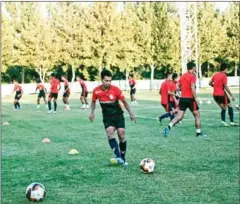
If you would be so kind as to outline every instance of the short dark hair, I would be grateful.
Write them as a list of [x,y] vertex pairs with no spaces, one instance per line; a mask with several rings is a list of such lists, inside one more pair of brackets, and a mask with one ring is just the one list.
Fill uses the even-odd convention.
[[172,74],[172,73],[168,71],[168,72],[165,73],[165,78],[169,78],[167,77]]
[[187,65],[187,70],[191,70],[195,67],[196,67],[195,63],[193,62],[188,62]]
[[39,79],[37,79],[37,83],[41,83],[41,80]]
[[104,79],[105,76],[112,77],[112,74],[109,70],[105,69],[101,72],[101,79]]
[[173,73],[172,78],[172,80],[175,80],[178,76],[178,74],[177,73]]
[[227,63],[222,63],[220,66],[220,71],[223,71],[228,68],[228,67]]

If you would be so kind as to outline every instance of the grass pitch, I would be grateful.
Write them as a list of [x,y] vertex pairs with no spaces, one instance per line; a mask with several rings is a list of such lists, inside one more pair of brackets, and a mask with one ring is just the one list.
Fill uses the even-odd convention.
[[[205,139],[195,138],[194,118],[188,110],[182,124],[173,128],[168,138],[164,138],[162,133],[169,120],[165,119],[163,126],[159,125],[155,118],[165,112],[159,103],[159,96],[157,91],[137,93],[138,106],[130,106],[137,117],[137,124],[131,122],[125,110],[126,119],[127,159],[129,166],[126,170],[120,166],[106,166],[113,154],[109,147],[107,139],[102,122],[102,116],[99,104],[96,110],[96,120],[91,123],[88,118],[90,110],[80,110],[79,94],[71,95],[71,111],[65,111],[61,99],[58,99],[58,109],[56,115],[48,115],[43,102],[39,111],[35,109],[36,95],[23,96],[21,103],[23,108],[19,111],[13,111],[12,97],[6,97],[2,99],[2,122],[8,121],[11,125],[2,127],[2,204],[25,204],[29,203],[25,196],[25,189],[32,182],[40,182],[45,186],[47,194],[42,204],[89,204],[93,203],[104,204],[148,204],[153,203],[160,204],[210,204],[234,204],[239,202],[239,127],[221,127],[220,112],[210,93],[200,93],[199,98],[204,100],[201,108],[202,129],[209,137]],[[141,172],[139,166],[140,161],[148,156],[156,162],[156,168],[153,174],[146,175]],[[67,155],[71,148],[79,151],[79,155]],[[239,112],[234,108],[235,120],[239,122]],[[44,143],[40,142],[47,136],[52,143]],[[209,105],[205,102],[210,99],[213,102]],[[229,121],[228,114],[226,120]]]

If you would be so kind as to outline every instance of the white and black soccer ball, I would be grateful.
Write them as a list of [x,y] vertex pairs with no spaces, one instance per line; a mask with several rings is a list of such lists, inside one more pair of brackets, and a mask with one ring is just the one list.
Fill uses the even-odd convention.
[[147,158],[143,159],[140,163],[140,170],[141,168],[142,172],[147,173],[151,173],[153,172],[155,167],[155,163],[154,160],[153,160],[150,158]]
[[42,201],[46,195],[45,186],[44,188],[43,184],[39,183],[32,183],[27,187],[26,192],[26,197],[27,197],[29,201],[36,201],[34,202]]

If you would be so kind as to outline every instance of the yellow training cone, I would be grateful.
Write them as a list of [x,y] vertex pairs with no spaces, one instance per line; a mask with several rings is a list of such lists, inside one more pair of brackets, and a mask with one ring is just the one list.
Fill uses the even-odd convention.
[[9,125],[9,121],[8,123],[7,121],[3,123],[4,126],[8,126]]
[[44,143],[50,143],[51,141],[49,140],[51,139],[45,138],[41,141]]
[[68,154],[72,155],[76,154],[79,154],[79,152],[75,149],[71,149]]

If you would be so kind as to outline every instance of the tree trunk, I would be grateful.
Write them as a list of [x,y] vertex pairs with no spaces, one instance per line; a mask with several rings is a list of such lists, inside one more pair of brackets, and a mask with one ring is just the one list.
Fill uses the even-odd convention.
[[72,77],[71,82],[73,83],[75,79],[75,66],[76,65],[72,64]]
[[23,85],[24,83],[25,75],[25,71],[23,66],[22,69],[22,73],[21,71],[22,81],[21,79]]
[[209,77],[209,73],[210,65],[208,62],[207,69],[207,77]]
[[153,85],[154,73],[155,66],[154,65],[150,65],[151,70],[151,74],[150,87],[151,91],[153,89]]
[[202,64],[200,62],[199,67],[199,77],[201,80],[202,76],[202,66],[201,68]]
[[234,76],[236,77],[238,73],[238,64],[239,63],[235,62],[235,67]]
[[127,91],[129,83],[128,85],[128,74],[127,69],[126,67],[125,76],[126,74],[125,83],[125,91]]

